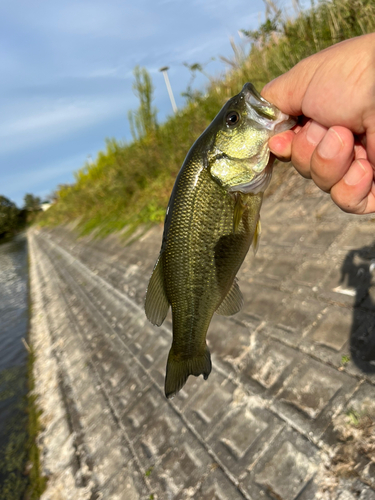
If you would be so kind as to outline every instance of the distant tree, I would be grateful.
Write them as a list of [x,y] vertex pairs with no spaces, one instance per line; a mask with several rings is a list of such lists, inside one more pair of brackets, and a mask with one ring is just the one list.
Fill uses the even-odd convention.
[[20,227],[21,223],[20,215],[20,211],[14,203],[4,196],[0,195],[0,239],[7,238],[15,234]]
[[56,191],[54,191],[50,193],[45,197],[45,201],[50,202],[48,203],[53,203],[57,201],[58,197]]
[[35,211],[40,209],[41,200],[40,198],[28,193],[29,194],[25,194],[24,199],[24,208],[27,210],[31,211]]
[[129,111],[128,116],[131,132],[134,139],[141,138],[145,136],[156,129],[157,125],[157,109],[152,106],[153,95],[154,89],[151,78],[146,68],[136,66],[133,72],[135,79],[133,83],[133,90],[135,94],[139,99],[140,103],[139,107],[137,111]]

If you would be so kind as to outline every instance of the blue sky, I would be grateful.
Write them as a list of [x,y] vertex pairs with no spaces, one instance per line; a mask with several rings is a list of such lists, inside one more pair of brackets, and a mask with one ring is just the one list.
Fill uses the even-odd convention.
[[[260,12],[264,21],[264,3],[260,0],[140,0],[74,0],[15,0],[0,3],[0,110],[0,193],[22,206],[24,193],[30,192],[43,198],[60,184],[74,182],[73,172],[82,167],[89,156],[95,158],[98,151],[103,148],[105,137],[131,140],[127,116],[128,110],[137,108],[138,102],[132,91],[133,69],[136,64],[146,67],[152,76],[155,89],[154,105],[159,109],[158,120],[163,121],[172,111],[162,74],[158,71],[161,66],[170,65],[169,76],[178,107],[185,101],[179,94],[188,86],[190,74],[182,63],[207,63],[213,55],[217,60],[206,65],[206,70],[213,75],[225,71],[225,66],[218,60],[218,55],[231,56],[230,36],[240,43],[238,32],[241,28],[254,29],[258,26]],[[200,75],[194,86],[203,86],[207,81]]]

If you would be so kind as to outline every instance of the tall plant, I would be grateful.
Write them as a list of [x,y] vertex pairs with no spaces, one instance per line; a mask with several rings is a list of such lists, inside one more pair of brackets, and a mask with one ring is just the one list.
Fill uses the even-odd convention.
[[157,111],[156,107],[152,106],[154,88],[152,82],[152,80],[148,72],[145,67],[135,66],[133,73],[135,79],[133,83],[133,90],[135,94],[139,99],[140,103],[139,107],[137,111],[130,110],[128,113],[128,117],[132,135],[134,140],[143,138],[157,128]]

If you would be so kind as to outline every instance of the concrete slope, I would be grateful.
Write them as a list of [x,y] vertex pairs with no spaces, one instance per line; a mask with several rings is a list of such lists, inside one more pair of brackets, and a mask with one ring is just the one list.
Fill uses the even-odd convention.
[[31,231],[29,235],[33,308],[31,340],[37,353],[35,369],[44,429],[41,436],[44,469],[51,477],[44,498],[125,499],[280,500],[345,499],[375,500],[375,335],[374,328],[375,290],[372,277],[375,266],[375,216],[359,217],[343,214],[326,195],[290,171],[262,208],[262,237],[257,256],[248,255],[238,278],[246,302],[242,311],[232,318],[214,317],[209,330],[208,339],[214,368],[208,380],[191,377],[181,393],[172,400],[166,400],[163,391],[166,359],[171,341],[170,315],[162,327],[154,327],[144,318],[143,303],[147,283],[160,247],[162,228],[155,227],[126,245],[115,235],[103,240],[77,239],[71,227]]

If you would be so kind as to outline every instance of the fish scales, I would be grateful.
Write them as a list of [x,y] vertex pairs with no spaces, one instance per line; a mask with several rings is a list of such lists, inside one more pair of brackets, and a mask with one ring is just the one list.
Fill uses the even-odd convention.
[[[167,239],[166,250],[161,257],[163,264],[166,292],[171,302],[174,328],[174,343],[185,357],[200,351],[201,345],[205,346],[205,334],[212,316],[229,289],[241,263],[249,248],[256,227],[261,199],[261,195],[252,195],[254,211],[246,210],[237,232],[233,235],[233,220],[234,200],[215,183],[207,182],[208,173],[206,169],[202,169],[200,163],[191,162],[189,168],[185,170],[175,194],[174,208],[168,233],[173,236]],[[185,195],[191,183],[195,185],[195,198],[191,199]],[[232,266],[234,252],[237,266]],[[233,251],[224,252],[225,245]],[[211,208],[214,203],[216,207],[214,215]],[[220,258],[220,267],[216,264]],[[229,241],[235,245],[228,245]]]
[[191,148],[176,180],[167,210],[161,251],[149,283],[145,304],[146,315],[153,324],[160,325],[164,320],[170,305],[172,310],[173,340],[167,363],[165,390],[167,397],[171,397],[183,387],[189,375],[203,375],[206,380],[211,370],[210,354],[206,344],[206,334],[214,312],[230,316],[240,310],[243,300],[236,279],[236,275],[253,241],[257,242],[259,237],[259,215],[264,191],[271,177],[272,162],[267,144],[268,138],[276,132],[291,127],[295,122],[261,97],[251,84],[246,84],[242,92],[230,100],[223,108],[211,124]]

